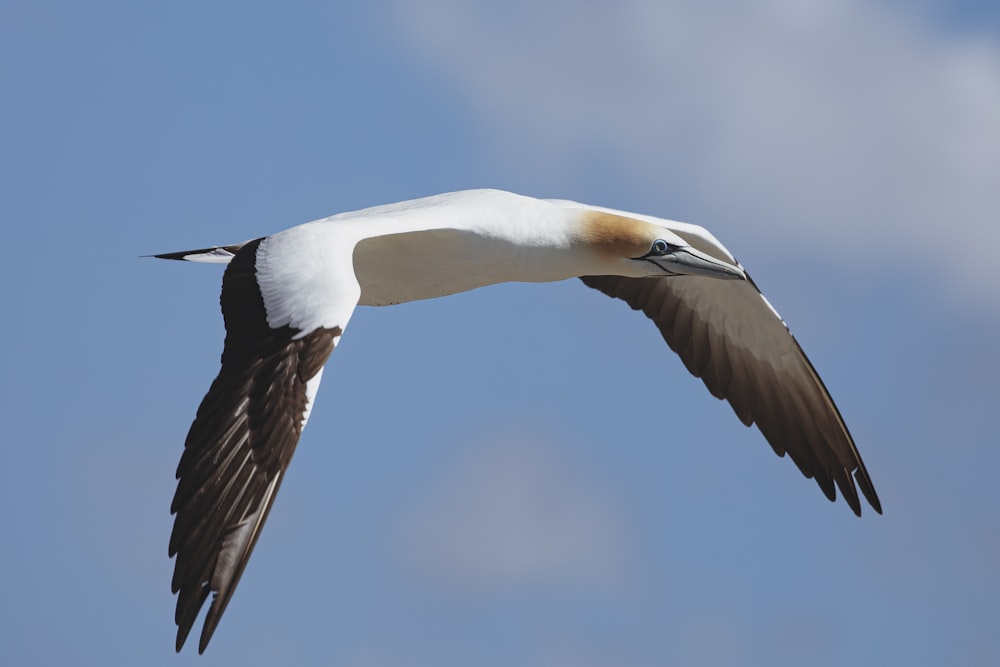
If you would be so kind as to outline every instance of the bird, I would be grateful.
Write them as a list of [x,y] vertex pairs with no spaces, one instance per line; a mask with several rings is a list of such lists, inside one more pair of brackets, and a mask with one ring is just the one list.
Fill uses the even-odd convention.
[[220,301],[226,331],[220,370],[198,408],[176,470],[177,486],[170,510],[174,520],[168,551],[175,560],[171,589],[176,596],[176,650],[180,652],[206,600],[211,596],[197,651],[204,653],[247,565],[314,404],[325,363],[342,336],[357,305],[384,306],[445,296],[503,282],[543,283],[578,278],[585,284],[647,315],[692,375],[700,378],[713,396],[727,400],[743,425],[756,425],[776,454],[789,457],[806,477],[814,479],[831,502],[840,494],[856,515],[861,516],[859,491],[879,515],[882,505],[850,432],[824,384],[785,323],[737,260],[707,229],[697,225],[558,199],[540,199],[498,190],[482,189],[446,193],[334,215],[243,243],[153,255],[165,259],[225,264]]

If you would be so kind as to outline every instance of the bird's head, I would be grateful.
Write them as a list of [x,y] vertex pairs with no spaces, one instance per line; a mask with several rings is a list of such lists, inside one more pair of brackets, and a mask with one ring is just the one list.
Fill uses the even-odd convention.
[[595,252],[603,263],[607,265],[609,274],[633,277],[692,276],[704,276],[723,279],[746,280],[746,275],[737,264],[708,254],[693,247],[677,234],[663,226],[642,220],[599,210],[588,210],[583,213],[578,235],[579,241]]

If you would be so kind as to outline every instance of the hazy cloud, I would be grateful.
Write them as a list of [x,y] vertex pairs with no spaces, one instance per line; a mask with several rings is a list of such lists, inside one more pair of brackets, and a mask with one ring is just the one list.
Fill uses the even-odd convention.
[[444,473],[406,518],[403,539],[408,547],[399,551],[410,556],[417,567],[434,580],[464,588],[510,589],[531,586],[565,585],[601,590],[620,582],[630,561],[631,542],[628,530],[609,497],[604,496],[579,468],[578,461],[544,440],[518,437],[474,445],[469,454]]
[[567,174],[567,189],[583,188],[596,171],[632,184],[667,216],[680,206],[744,236],[741,243],[761,243],[739,228],[768,228],[766,243],[800,244],[805,236],[845,261],[896,271],[939,272],[944,283],[1000,304],[1000,283],[992,278],[992,251],[1000,240],[1000,46],[993,40],[945,34],[912,6],[888,6],[851,0],[681,3],[643,0],[581,5],[573,2],[481,4],[433,0],[419,5],[400,3],[400,29],[421,57],[451,80],[480,112],[499,154],[529,170],[544,170],[549,184]]

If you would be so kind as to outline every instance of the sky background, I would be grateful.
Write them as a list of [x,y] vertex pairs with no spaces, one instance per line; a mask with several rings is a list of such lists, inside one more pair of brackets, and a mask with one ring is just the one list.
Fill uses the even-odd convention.
[[[0,219],[3,225],[3,456],[0,636],[5,664],[204,665],[332,664],[348,667],[1000,664],[1000,499],[996,493],[1000,307],[1000,13],[995,2],[772,0],[751,3],[648,0],[464,3],[453,0],[349,3],[0,2]],[[344,210],[470,187],[498,187],[536,196],[566,198],[703,224],[728,246],[786,318],[834,396],[860,447],[886,511],[857,518],[822,494],[688,374],[644,317],[580,284],[506,285],[427,302],[357,311],[324,376],[318,403],[256,552],[205,657],[197,657],[195,639],[176,657],[167,545],[174,469],[196,407],[218,369],[224,329],[218,307],[221,267],[161,262],[140,255],[242,241]]]

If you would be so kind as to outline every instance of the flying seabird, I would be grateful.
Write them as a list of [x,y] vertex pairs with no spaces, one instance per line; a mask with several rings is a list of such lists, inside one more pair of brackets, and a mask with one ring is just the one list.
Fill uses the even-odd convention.
[[785,324],[734,257],[712,234],[700,226],[562,200],[542,200],[495,190],[468,190],[339,214],[240,244],[156,255],[161,258],[227,264],[220,297],[226,332],[220,372],[196,411],[176,473],[178,484],[170,510],[175,517],[168,555],[176,558],[171,590],[176,594],[176,651],[180,651],[207,597],[213,595],[199,641],[199,654],[205,650],[245,568],[313,406],[325,363],[343,334],[356,305],[383,306],[448,295],[502,282],[548,282],[574,278],[647,314],[692,374],[701,378],[712,395],[728,401],[744,425],[756,424],[778,456],[788,455],[806,477],[814,478],[828,499],[835,500],[838,490],[856,515],[862,514],[857,487],[877,513],[881,503],[848,429],[825,386]]

